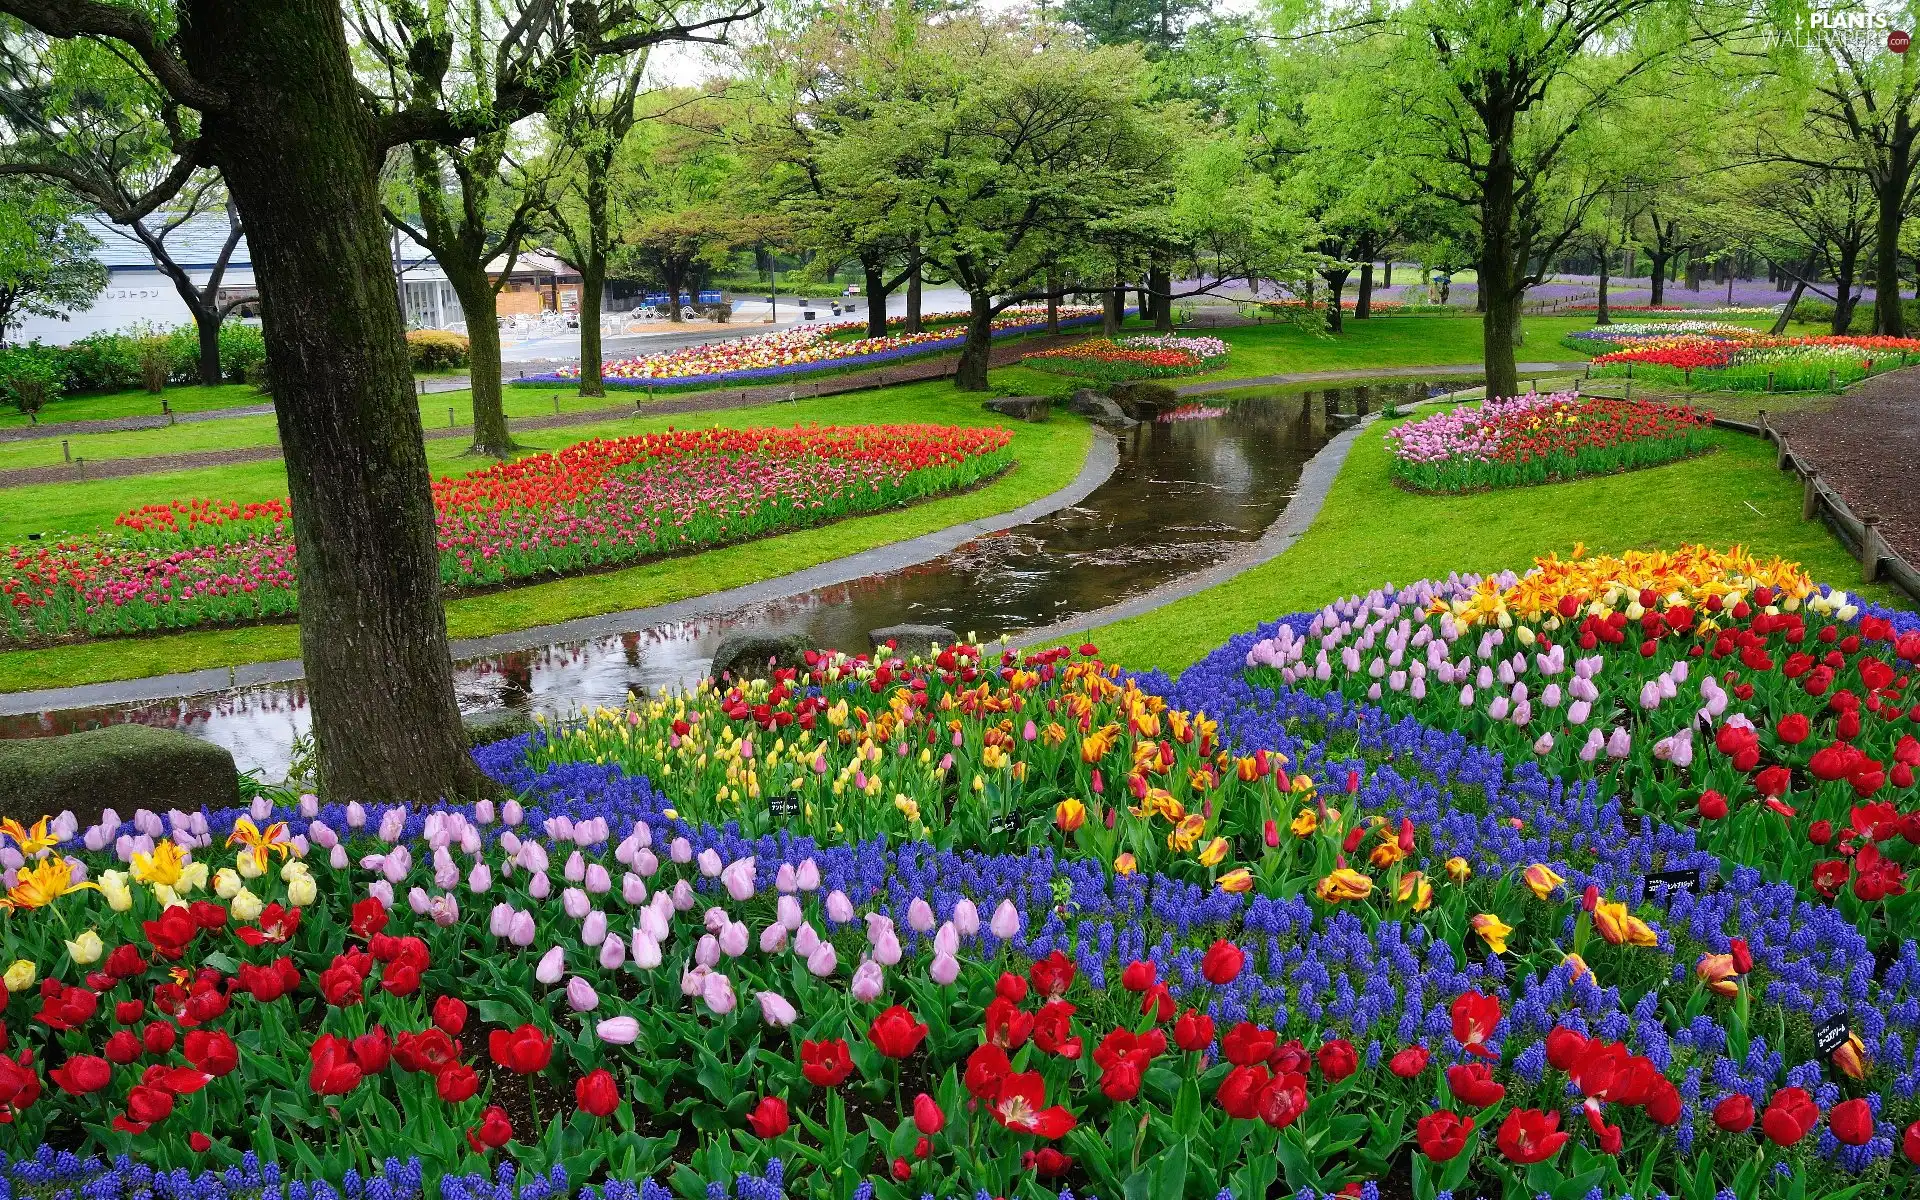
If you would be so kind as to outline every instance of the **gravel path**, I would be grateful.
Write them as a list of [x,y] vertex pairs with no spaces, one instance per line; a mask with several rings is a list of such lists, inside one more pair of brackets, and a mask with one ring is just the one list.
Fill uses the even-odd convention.
[[1920,562],[1920,491],[1914,487],[1915,464],[1920,461],[1920,366],[1873,377],[1852,387],[1823,411],[1770,416],[1769,423],[1787,435],[1794,455],[1818,470],[1822,478],[1840,493],[1855,515],[1880,515],[1882,537],[1909,562]]

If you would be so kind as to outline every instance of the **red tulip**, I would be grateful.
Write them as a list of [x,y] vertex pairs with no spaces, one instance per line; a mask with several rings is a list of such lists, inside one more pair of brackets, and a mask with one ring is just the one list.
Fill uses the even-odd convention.
[[1051,1140],[1064,1136],[1078,1124],[1072,1113],[1060,1106],[1046,1106],[1043,1077],[1037,1072],[1008,1074],[1001,1082],[990,1111],[995,1120],[1012,1130]]
[[[109,1037],[103,1049],[103,1054],[112,1062],[123,1065],[131,1063],[140,1057],[144,1051],[141,1040],[130,1031],[120,1030]],[[0,1056],[0,1061],[4,1061],[4,1056]]]
[[1484,1058],[1497,1059],[1498,1055],[1486,1046],[1487,1040],[1493,1036],[1500,1022],[1502,1013],[1500,1002],[1496,997],[1476,992],[1467,992],[1456,998],[1451,1009],[1454,1035],[1466,1051]]
[[916,1021],[912,1014],[902,1006],[894,1005],[875,1017],[869,1028],[869,1038],[880,1053],[889,1058],[903,1059],[914,1053],[928,1034],[928,1027]]
[[601,1067],[576,1080],[576,1101],[578,1109],[595,1117],[604,1118],[610,1115],[617,1109],[620,1102],[619,1090],[610,1072]]
[[48,1077],[64,1091],[73,1095],[86,1095],[108,1086],[112,1078],[112,1064],[102,1057],[82,1054],[69,1057],[62,1066],[48,1071]]
[[352,909],[350,928],[354,934],[369,938],[385,929],[389,920],[387,911],[377,898],[367,897],[357,902]]
[[819,1087],[836,1087],[846,1079],[853,1069],[849,1046],[844,1039],[803,1041],[801,1049],[802,1075],[811,1083]]
[[1819,1112],[1811,1097],[1802,1089],[1787,1086],[1775,1092],[1761,1118],[1762,1133],[1771,1141],[1780,1146],[1791,1146],[1800,1141],[1817,1124]]
[[1035,1018],[1034,1029],[1034,1044],[1044,1052],[1071,1059],[1080,1057],[1082,1040],[1072,1034],[1071,1018],[1077,1009],[1070,1001],[1054,1000],[1045,1004]]
[[1003,1048],[987,1042],[975,1049],[968,1058],[962,1081],[969,1094],[978,1099],[988,1099],[998,1094],[999,1085],[1012,1071],[1010,1060]]
[[462,1001],[454,997],[442,995],[435,1000],[432,1012],[433,1024],[451,1037],[458,1037],[463,1031],[468,1015],[468,1006]]
[[1174,1024],[1174,1042],[1181,1050],[1189,1052],[1203,1052],[1213,1042],[1214,1024],[1210,1015],[1189,1009],[1180,1013]]
[[1810,733],[1810,723],[1808,717],[1802,713],[1794,712],[1783,717],[1776,723],[1775,732],[1780,741],[1790,745],[1797,745],[1805,741]]
[[755,1135],[763,1139],[775,1138],[787,1132],[791,1124],[788,1107],[783,1099],[771,1095],[762,1098],[754,1109],[748,1113],[746,1120]]
[[1230,941],[1223,939],[1214,942],[1205,953],[1202,962],[1202,975],[1211,983],[1222,987],[1238,977],[1244,965],[1245,956],[1239,947]]
[[1235,1066],[1221,1082],[1216,1093],[1216,1100],[1228,1115],[1237,1119],[1253,1119],[1257,1117],[1260,1095],[1272,1078],[1264,1065]]
[[1729,950],[1733,961],[1735,971],[1743,975],[1751,972],[1754,964],[1748,944],[1744,938],[1732,938],[1730,942]]
[[1524,1165],[1542,1162],[1554,1156],[1570,1137],[1567,1133],[1559,1130],[1560,1113],[1531,1109],[1517,1109],[1510,1112],[1503,1123],[1497,1138],[1497,1146],[1511,1161]]
[[1857,1146],[1866,1144],[1873,1136],[1875,1128],[1874,1114],[1866,1099],[1854,1098],[1835,1105],[1828,1113],[1829,1124],[1836,1138],[1843,1144]]
[[1485,1108],[1500,1102],[1505,1096],[1505,1087],[1493,1079],[1490,1067],[1482,1063],[1449,1066],[1445,1073],[1449,1089],[1463,1103],[1475,1108]]
[[1123,970],[1121,978],[1122,986],[1128,990],[1137,993],[1144,992],[1153,987],[1157,973],[1154,962],[1137,960],[1128,964]]
[[1345,1039],[1337,1039],[1322,1045],[1315,1057],[1324,1076],[1331,1082],[1338,1082],[1352,1075],[1358,1068],[1358,1055],[1352,1043]]
[[152,1021],[142,1030],[142,1041],[147,1053],[157,1055],[164,1054],[172,1050],[178,1039],[178,1033],[172,1025],[161,1021]]
[[1003,972],[996,983],[996,996],[1012,1004],[1017,1005],[1024,1002],[1028,993],[1028,985],[1025,979],[1015,974]]
[[1044,958],[1036,961],[1030,966],[1028,974],[1034,988],[1044,999],[1057,999],[1063,996],[1070,987],[1075,977],[1077,970],[1071,959],[1058,949]]
[[223,1077],[235,1069],[238,1063],[237,1045],[225,1031],[192,1030],[186,1035],[184,1051],[187,1059],[198,1070],[212,1077]]
[[318,1037],[310,1049],[310,1063],[309,1087],[314,1093],[325,1096],[342,1095],[354,1090],[363,1078],[363,1070],[352,1058],[350,1043],[339,1035],[327,1034]]
[[450,1062],[441,1067],[435,1074],[436,1092],[442,1101],[451,1104],[459,1103],[472,1097],[479,1089],[479,1077],[474,1068],[466,1063]]
[[1708,820],[1718,820],[1727,816],[1729,810],[1727,800],[1719,791],[1707,790],[1702,793],[1696,806],[1702,818]]
[[189,1132],[188,1141],[190,1148],[197,1153],[203,1153],[212,1147],[213,1143],[210,1137],[203,1132],[195,1130]]
[[916,1095],[913,1105],[913,1118],[916,1129],[923,1135],[930,1136],[937,1134],[945,1127],[946,1115],[936,1100],[924,1091]]
[[1902,1149],[1908,1160],[1916,1165],[1920,1165],[1920,1121],[1915,1121],[1906,1129],[1902,1142]]
[[1286,1129],[1303,1114],[1307,1106],[1306,1079],[1300,1073],[1274,1077],[1260,1092],[1257,1103],[1257,1112],[1264,1123],[1275,1129]]
[[1273,1052],[1277,1041],[1277,1035],[1250,1022],[1243,1021],[1235,1025],[1221,1040],[1222,1055],[1228,1062],[1238,1066],[1246,1066],[1265,1062]]
[[1406,1048],[1393,1055],[1388,1064],[1390,1072],[1397,1077],[1405,1079],[1419,1076],[1426,1068],[1430,1060],[1430,1053],[1425,1046],[1415,1045]]
[[514,1030],[493,1030],[489,1036],[489,1054],[495,1062],[519,1074],[527,1075],[543,1071],[550,1062],[554,1039],[531,1024],[524,1024]]
[[1432,1112],[1421,1118],[1416,1127],[1416,1140],[1421,1152],[1434,1162],[1447,1162],[1458,1156],[1462,1151],[1475,1127],[1475,1120],[1443,1109]]
[[400,1034],[393,1047],[393,1055],[405,1071],[437,1074],[459,1058],[459,1048],[445,1032],[436,1027],[421,1031],[405,1031]]
[[1713,1110],[1713,1121],[1720,1130],[1732,1133],[1741,1133],[1751,1128],[1755,1118],[1754,1108],[1751,1100],[1746,1094],[1736,1093],[1720,1101]]
[[391,1058],[391,1046],[388,1035],[383,1027],[375,1026],[372,1030],[353,1039],[350,1045],[353,1058],[365,1075],[373,1075],[385,1070]]
[[492,1149],[498,1149],[512,1140],[513,1132],[506,1110],[497,1105],[492,1105],[485,1110],[480,1124],[468,1130],[465,1136],[473,1152],[483,1154]]

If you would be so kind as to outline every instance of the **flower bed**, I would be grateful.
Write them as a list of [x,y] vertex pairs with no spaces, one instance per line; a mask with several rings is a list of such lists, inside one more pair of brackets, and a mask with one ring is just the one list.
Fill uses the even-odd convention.
[[[1781,305],[1763,306],[1736,306],[1719,305],[1695,306],[1666,304],[1658,305],[1622,305],[1609,303],[1608,310],[1610,314],[1625,313],[1686,313],[1703,316],[1777,316]],[[1594,315],[1597,311],[1597,305],[1587,304],[1570,307],[1559,311],[1573,315]]]
[[[759,383],[876,366],[956,349],[963,345],[965,312],[930,314],[924,320],[935,327],[914,335],[892,334],[879,338],[841,336],[865,329],[864,321],[847,321],[801,326],[778,332],[710,342],[656,354],[604,362],[603,381],[610,387],[658,391]],[[1045,327],[1045,308],[1029,307],[1010,308],[992,320],[995,338],[1030,333]],[[580,368],[576,365],[515,381],[517,385],[544,386],[578,383]],[[1061,327],[1076,327],[1101,319],[1098,307],[1066,305],[1059,308]]]
[[[430,810],[256,801],[254,809],[9,829],[6,1048],[0,1103],[20,1142],[130,1158],[116,1166],[44,1152],[18,1181],[47,1195],[117,1171],[105,1195],[135,1194],[161,1170],[226,1169],[222,1194],[283,1193],[252,1153],[363,1196],[553,1199],[592,1179],[600,1197],[1017,1195],[1326,1196],[1389,1180],[1394,1194],[1825,1197],[1910,1189],[1920,1168],[1920,960],[1902,875],[1915,803],[1890,708],[1920,650],[1920,624],[1818,589],[1791,564],[1692,548],[1385,589],[1237,637],[1173,682],[1120,675],[1086,648],[1019,655],[956,646],[923,663],[821,655],[776,680],[667,697],[483,750],[481,762],[517,799]],[[1830,900],[1794,848],[1826,818],[1852,852],[1850,881]],[[1784,665],[1807,644],[1842,657],[1826,683]],[[1827,778],[1837,745],[1896,766]],[[1777,766],[1790,787],[1770,797],[1755,781]],[[1589,756],[1580,727],[1618,725]]]
[[[476,588],[627,565],[648,558],[742,541],[850,515],[879,511],[976,484],[1011,463],[1010,433],[995,427],[899,426],[688,430],[591,441],[478,470],[434,483],[442,584],[449,589]],[[142,507],[118,517],[113,532],[69,542],[8,547],[0,572],[6,640],[19,644],[73,635],[95,637],[287,616],[297,610],[295,546],[286,502],[248,505],[192,501]]]
[[[1370,302],[1370,315],[1381,316],[1445,314],[1458,314],[1463,311],[1459,306],[1448,304],[1428,304],[1399,301],[1386,301],[1375,299]],[[1309,301],[1302,298],[1281,298],[1283,299],[1257,301],[1259,305],[1271,312],[1286,313],[1325,310],[1327,306],[1324,299]],[[1354,313],[1357,308],[1357,300],[1342,299],[1341,308],[1344,313]]]
[[1386,435],[1392,447],[1391,473],[1402,484],[1419,491],[1453,492],[1544,483],[1651,466],[1702,453],[1712,447],[1706,433],[1712,416],[1685,406],[1579,396],[1573,393],[1498,398],[1473,406],[1460,406],[1390,429]]
[[1562,343],[1588,353],[1604,345],[1618,348],[1594,356],[1591,367],[1596,377],[1635,377],[1704,390],[1794,391],[1832,389],[1907,363],[1909,357],[1920,353],[1920,339],[1868,336],[1776,337],[1737,327],[1698,322],[1611,326],[1572,334]]
[[1215,369],[1224,363],[1232,348],[1220,338],[1166,335],[1125,337],[1117,339],[1095,338],[1067,347],[1030,354],[1021,359],[1023,364],[1048,372],[1103,382],[1115,382],[1132,379],[1174,377]]

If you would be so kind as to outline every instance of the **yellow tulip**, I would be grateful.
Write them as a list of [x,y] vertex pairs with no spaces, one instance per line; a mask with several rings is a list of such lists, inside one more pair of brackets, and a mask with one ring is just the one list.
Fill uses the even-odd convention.
[[130,870],[133,879],[150,885],[170,887],[180,880],[188,862],[186,854],[171,840],[161,840],[151,853],[137,851],[132,855]]
[[25,992],[32,987],[39,977],[36,964],[29,960],[19,958],[8,967],[0,981],[3,981],[8,992],[13,993]]
[[1496,914],[1482,913],[1474,916],[1470,921],[1470,926],[1486,943],[1491,951],[1496,954],[1503,953],[1507,950],[1506,938],[1513,932],[1513,927],[1506,925]]
[[65,942],[69,956],[77,965],[86,966],[91,965],[99,960],[104,952],[104,946],[102,940],[96,931],[88,929],[77,938]]
[[1738,996],[1739,987],[1731,953],[1703,955],[1696,967],[1696,975],[1711,991],[1724,997]]
[[1870,1069],[1871,1064],[1865,1053],[1864,1044],[1858,1035],[1849,1033],[1848,1040],[1833,1051],[1830,1060],[1835,1067],[1848,1077],[1858,1080],[1864,1079]]
[[236,921],[249,922],[257,919],[264,908],[264,902],[247,888],[243,888],[231,899],[230,910]]
[[1562,961],[1571,967],[1571,974],[1570,978],[1574,981],[1578,981],[1583,975],[1597,984],[1597,977],[1589,966],[1580,955],[1573,953],[1566,953]]
[[1316,894],[1323,900],[1336,903],[1348,900],[1363,899],[1370,895],[1373,885],[1371,878],[1350,868],[1341,867],[1337,869],[1321,880],[1316,887]]
[[1198,856],[1199,861],[1203,866],[1212,867],[1217,865],[1224,860],[1228,853],[1229,847],[1227,840],[1222,837],[1215,837],[1204,846]]
[[32,865],[20,868],[16,874],[16,883],[0,900],[0,909],[35,909],[49,905],[59,898],[79,890],[99,890],[98,883],[77,879],[71,861],[59,855],[51,855]]
[[1067,833],[1072,833],[1084,825],[1087,813],[1084,803],[1078,799],[1071,798],[1060,801],[1056,806],[1054,819],[1057,827]]
[[296,907],[303,907],[313,903],[317,895],[317,883],[310,874],[296,877],[288,882],[287,891],[289,903]]
[[1446,861],[1445,869],[1450,880],[1456,884],[1463,884],[1469,880],[1473,872],[1470,865],[1466,859],[1460,856],[1453,856]]
[[1318,826],[1318,818],[1314,811],[1310,809],[1303,808],[1297,813],[1290,826],[1291,832],[1298,837],[1306,837],[1314,833]]
[[1433,889],[1422,872],[1414,871],[1403,876],[1396,890],[1396,898],[1403,903],[1411,901],[1415,912],[1426,912],[1431,906],[1433,898]]
[[239,872],[232,868],[221,868],[213,877],[213,890],[220,899],[229,901],[244,888],[245,884]]
[[1245,867],[1233,869],[1220,877],[1219,884],[1221,890],[1230,893],[1243,893],[1251,890],[1254,885],[1254,879],[1250,871]]
[[98,881],[100,889],[107,900],[110,908],[116,912],[128,912],[132,906],[132,895],[127,873],[116,870],[109,870],[102,873]]
[[1168,833],[1167,842],[1170,849],[1183,853],[1192,851],[1204,831],[1205,819],[1197,814],[1190,814],[1180,820],[1172,832]]
[[1523,880],[1538,898],[1545,900],[1565,882],[1564,878],[1545,864],[1537,863],[1527,867],[1523,874]]
[[1129,852],[1124,852],[1116,857],[1114,864],[1115,874],[1123,876],[1129,876],[1135,874],[1138,868],[1135,856]]

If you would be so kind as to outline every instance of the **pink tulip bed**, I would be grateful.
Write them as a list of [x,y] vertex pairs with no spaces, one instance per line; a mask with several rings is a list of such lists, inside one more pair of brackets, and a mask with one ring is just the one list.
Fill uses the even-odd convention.
[[[435,483],[442,584],[452,592],[630,565],[646,559],[753,539],[853,515],[880,511],[977,484],[1012,464],[1011,434],[999,428],[903,425],[682,431],[589,441]],[[119,516],[114,529],[88,538],[8,547],[0,561],[0,641],[25,646],[61,638],[111,636],[285,617],[297,611],[297,562],[290,510],[285,502],[246,505],[187,501],[143,507]]]
[[1575,393],[1531,394],[1456,407],[1390,429],[1386,435],[1392,450],[1391,474],[1402,485],[1421,492],[1457,492],[1545,483],[1653,466],[1711,450],[1711,414],[1683,405],[1579,396]]

